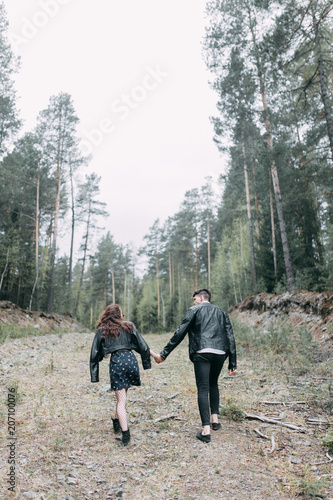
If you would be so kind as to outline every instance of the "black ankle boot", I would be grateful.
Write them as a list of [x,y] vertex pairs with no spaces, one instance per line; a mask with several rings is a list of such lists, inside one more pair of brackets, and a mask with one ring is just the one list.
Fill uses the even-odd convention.
[[114,419],[111,417],[113,424],[113,429],[116,434],[121,432],[121,429],[119,421],[117,418]]
[[210,437],[210,433],[209,435],[203,435],[199,430],[196,435],[196,437],[200,440],[205,443],[210,443],[211,439]]
[[130,431],[129,429],[125,431],[122,431],[122,442],[125,447],[129,442],[130,440]]

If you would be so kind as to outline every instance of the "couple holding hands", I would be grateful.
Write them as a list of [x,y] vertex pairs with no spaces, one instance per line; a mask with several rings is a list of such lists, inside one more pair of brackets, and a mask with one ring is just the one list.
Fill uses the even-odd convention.
[[211,295],[209,289],[200,289],[193,293],[194,305],[188,309],[182,322],[164,349],[158,354],[152,351],[136,329],[133,323],[123,321],[120,307],[116,304],[108,305],[98,320],[96,332],[91,349],[90,364],[91,382],[99,382],[99,363],[102,359],[110,357],[110,370],[111,390],[115,391],[117,402],[115,418],[112,418],[114,431],[118,433],[122,432],[122,441],[125,446],[130,440],[130,432],[128,426],[126,409],[127,391],[130,386],[141,386],[138,362],[132,351],[133,349],[141,355],[143,369],[151,369],[150,355],[159,363],[164,362],[167,357],[179,344],[188,333],[189,337],[189,357],[193,363],[198,394],[198,404],[202,425],[202,430],[197,432],[196,437],[204,443],[210,443],[210,429],[217,430],[222,426],[218,421],[219,405],[219,397],[218,378],[220,374],[225,360],[229,357],[228,372],[232,376],[236,371],[236,347],[232,327],[228,315],[220,308],[210,303]]

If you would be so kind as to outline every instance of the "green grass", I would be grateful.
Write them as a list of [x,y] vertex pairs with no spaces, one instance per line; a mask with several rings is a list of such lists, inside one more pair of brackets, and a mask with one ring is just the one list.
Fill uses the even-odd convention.
[[[0,344],[4,343],[8,339],[15,339],[27,337],[32,336],[40,336],[45,335],[50,333],[54,333],[62,337],[62,335],[68,333],[72,333],[73,329],[56,327],[50,331],[43,330],[42,328],[39,329],[32,326],[20,326],[13,324],[0,324]],[[88,329],[84,331],[79,333],[88,333]]]
[[323,445],[327,447],[330,452],[333,452],[333,430],[329,430],[325,437],[324,437],[322,441]]
[[8,339],[15,339],[29,336],[33,336],[44,335],[46,332],[40,329],[37,329],[33,327],[28,326],[21,327],[14,324],[0,324],[0,343],[4,342]]

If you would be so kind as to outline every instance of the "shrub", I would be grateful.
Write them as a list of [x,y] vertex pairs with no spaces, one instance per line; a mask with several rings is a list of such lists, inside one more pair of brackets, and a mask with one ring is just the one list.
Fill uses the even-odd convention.
[[324,446],[328,447],[329,451],[332,452],[333,452],[333,430],[329,430],[325,437],[323,438],[322,443]]

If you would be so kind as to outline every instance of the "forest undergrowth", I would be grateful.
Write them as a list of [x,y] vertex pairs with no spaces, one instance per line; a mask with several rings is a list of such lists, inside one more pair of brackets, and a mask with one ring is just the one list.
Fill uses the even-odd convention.
[[[1,413],[2,455],[0,498],[50,500],[109,499],[124,498],[132,500],[151,499],[269,499],[316,498],[333,499],[332,476],[333,437],[332,432],[333,418],[332,342],[314,343],[310,334],[303,326],[296,331],[288,322],[278,322],[265,329],[249,327],[232,318],[239,356],[237,376],[228,377],[226,365],[220,378],[221,400],[220,411],[221,431],[213,432],[211,444],[200,443],[194,436],[200,425],[192,363],[188,360],[187,339],[160,365],[152,364],[152,370],[141,371],[142,387],[129,389],[128,410],[132,440],[125,448],[112,430],[110,418],[115,402],[114,394],[109,391],[108,360],[100,364],[100,384],[91,384],[88,363],[93,334],[81,333],[55,334],[6,340],[0,347],[2,390]],[[14,388],[16,437],[15,445],[16,475],[15,493],[9,492],[5,477],[9,472],[7,440],[7,393]],[[172,334],[149,334],[144,336],[152,349],[159,352]]]

